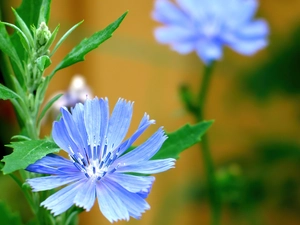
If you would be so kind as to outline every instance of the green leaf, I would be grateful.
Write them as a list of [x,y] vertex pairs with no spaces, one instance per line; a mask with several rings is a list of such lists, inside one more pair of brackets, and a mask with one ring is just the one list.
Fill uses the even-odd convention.
[[10,155],[6,156],[1,160],[6,163],[2,170],[4,174],[8,174],[13,172],[17,170],[24,169],[31,164],[42,158],[48,154],[53,152],[57,152],[61,149],[54,143],[55,142],[45,139],[41,140],[31,140],[19,142],[13,142],[9,145],[8,146],[14,149],[13,151]]
[[55,96],[48,102],[47,103],[41,112],[38,119],[38,123],[39,125],[42,119],[45,115],[46,113],[53,104],[53,103],[59,99],[63,94],[59,94]]
[[0,218],[1,224],[6,225],[20,225],[22,224],[20,216],[16,213],[11,212],[8,208],[6,204],[2,201],[0,201]]
[[201,139],[201,138],[212,124],[214,122],[212,121],[204,121],[194,125],[187,124],[182,127],[176,131],[168,134],[168,138],[164,143],[161,148],[157,153],[157,154],[152,157],[152,159],[161,159],[172,158],[176,159],[179,158],[179,154],[188,148],[202,140]]
[[17,24],[19,24],[19,26],[22,31],[26,37],[26,38],[28,41],[31,47],[34,47],[34,42],[32,34],[29,29],[30,25],[28,26],[25,22],[19,15],[16,10],[15,10],[12,8],[14,15],[15,15]]
[[[26,23],[27,27],[31,27],[31,25],[35,25],[33,26],[38,27],[39,18],[44,17],[48,20],[49,18],[49,7],[47,10],[47,3],[49,6],[51,1],[42,0],[36,1],[38,0],[23,0],[20,6],[16,10],[19,15],[25,23]],[[42,9],[42,6],[44,6],[44,9]],[[49,21],[45,21],[46,23]]]
[[20,98],[19,95],[18,95],[10,89],[1,84],[0,85],[0,99],[7,100],[7,99],[11,99]]
[[36,59],[37,66],[42,73],[47,67],[51,65],[51,61],[49,57],[50,56],[44,55]]
[[77,27],[83,23],[83,20],[81,21],[80,22],[76,24],[67,31],[57,43],[53,50],[52,51],[50,55],[50,57],[53,56],[53,55],[57,50],[60,46],[65,40]]
[[55,72],[59,70],[64,68],[81,61],[84,61],[84,56],[89,52],[96,48],[102,43],[106,40],[110,38],[115,30],[119,27],[120,24],[126,16],[127,12],[126,12],[114,22],[101,31],[97,32],[90,37],[83,40],[74,48],[71,51],[61,62],[54,70],[51,75],[52,76],[53,76]]
[[15,62],[20,66],[20,61],[17,53],[12,42],[11,41],[7,32],[4,24],[2,23],[0,23],[0,47],[1,51],[2,51],[6,54]]
[[39,15],[38,24],[42,23],[40,22],[45,22],[47,24],[49,20],[50,14],[51,0],[42,0],[41,6],[39,11],[40,11]]

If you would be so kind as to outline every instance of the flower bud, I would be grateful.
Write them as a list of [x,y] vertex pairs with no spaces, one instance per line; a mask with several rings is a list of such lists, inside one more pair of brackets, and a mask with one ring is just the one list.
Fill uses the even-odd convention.
[[45,45],[50,38],[51,37],[51,33],[47,26],[45,22],[41,22],[41,23],[39,27],[36,31],[36,39],[37,47],[40,48],[40,47]]

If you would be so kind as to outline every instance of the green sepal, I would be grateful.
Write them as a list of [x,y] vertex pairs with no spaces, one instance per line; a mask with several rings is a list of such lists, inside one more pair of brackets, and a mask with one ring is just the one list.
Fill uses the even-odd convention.
[[49,57],[50,56],[44,55],[36,59],[37,66],[40,71],[42,72],[48,67],[51,65],[51,61]]
[[47,139],[42,139],[40,140],[30,140],[19,142],[13,142],[6,146],[13,148],[13,152],[9,155],[5,156],[1,161],[6,163],[2,169],[2,170],[4,174],[8,174],[18,170],[27,168],[30,164],[32,164],[38,160],[51,153],[57,152],[61,149],[52,141]]
[[110,38],[115,30],[117,29],[127,14],[127,12],[126,12],[114,22],[109,25],[104,29],[98,32],[97,32],[90,37],[83,40],[74,48],[71,51],[61,62],[54,70],[51,74],[51,78],[55,73],[57,71],[64,68],[72,65],[78,62],[83,61],[84,61],[85,57],[86,54],[96,48],[102,43],[106,40]]
[[213,123],[215,121],[209,120],[211,121],[205,121],[198,123],[194,125],[187,124],[175,131],[171,133],[167,134],[168,138],[164,143],[161,148],[152,158],[153,159],[162,159],[171,158],[178,159],[180,153],[192,146],[202,140],[201,139],[201,138]]

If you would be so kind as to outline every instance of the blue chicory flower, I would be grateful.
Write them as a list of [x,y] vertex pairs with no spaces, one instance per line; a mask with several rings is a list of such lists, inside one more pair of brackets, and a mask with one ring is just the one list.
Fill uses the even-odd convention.
[[[167,138],[162,128],[158,129],[150,138],[130,152],[125,153],[137,138],[155,121],[149,119],[148,114],[144,115],[137,129],[132,136],[122,143],[130,126],[133,108],[133,104],[122,99],[118,100],[110,117],[109,116],[109,107],[107,99],[94,98],[93,100],[87,99],[84,104],[78,103],[71,110],[71,114],[65,107],[61,108],[62,117],[58,122],[54,122],[52,134],[54,140],[60,148],[68,153],[70,160],[55,154],[50,154],[27,167],[27,170],[32,172],[52,175],[29,179],[27,181],[34,191],[43,191],[67,185],[41,203],[55,215],[59,215],[67,210],[74,204],[89,211],[97,198],[100,209],[104,216],[111,222],[124,219],[128,221],[130,216],[138,219],[144,211],[150,208],[145,199],[149,193],[155,178],[147,175],[166,171],[174,166],[175,160],[171,158],[156,160],[150,160],[157,152]],[[140,176],[131,174],[137,172]]]
[[218,60],[222,58],[222,49],[224,45],[228,46],[237,52],[244,55],[251,55],[255,53],[266,46],[268,42],[267,38],[269,31],[266,21],[261,19],[252,20],[257,10],[258,4],[256,0],[176,0],[177,5],[168,0],[156,0],[155,4],[155,8],[152,14],[153,19],[165,25],[155,30],[155,36],[158,42],[170,45],[172,49],[182,54],[186,54],[195,51],[205,64],[210,64],[213,60]]

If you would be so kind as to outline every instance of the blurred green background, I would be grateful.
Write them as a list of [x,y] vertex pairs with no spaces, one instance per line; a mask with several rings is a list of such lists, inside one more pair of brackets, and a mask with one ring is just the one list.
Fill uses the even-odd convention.
[[[214,119],[215,123],[208,133],[213,156],[217,170],[218,181],[223,203],[222,225],[289,225],[300,224],[300,30],[300,0],[265,0],[261,1],[257,17],[265,18],[269,22],[271,32],[269,46],[252,57],[241,56],[225,47],[223,60],[216,65],[207,101],[206,119]],[[180,85],[188,84],[196,91],[201,81],[203,65],[194,53],[186,56],[179,55],[168,48],[157,43],[153,36],[153,29],[159,25],[152,20],[150,14],[153,8],[154,0],[116,0],[106,1],[92,0],[88,1],[70,0],[59,1],[53,0],[49,27],[53,30],[57,24],[61,23],[60,36],[74,24],[84,19],[84,23],[78,28],[57,53],[53,61],[54,66],[82,39],[103,28],[121,15],[125,10],[130,12],[113,37],[87,56],[85,61],[59,72],[53,80],[47,94],[51,96],[54,92],[67,90],[71,79],[76,74],[82,74],[95,95],[109,98],[112,105],[120,97],[134,101],[134,114],[131,129],[129,133],[133,132],[145,111],[157,122],[138,142],[139,144],[160,126],[164,126],[167,131],[172,131],[187,123],[194,123],[193,119],[183,108],[178,93]],[[183,153],[176,164],[176,168],[157,176],[153,189],[148,199],[151,209],[144,214],[141,220],[120,221],[116,224],[163,225],[171,224],[180,225],[209,224],[210,210],[207,203],[207,191],[199,146],[194,146]],[[10,177],[1,175],[0,180],[1,189],[0,200],[9,203],[10,209],[21,214],[25,222],[30,216],[24,198]],[[2,146],[10,142],[10,137],[18,131],[11,105],[7,102],[0,101],[0,132],[1,156],[10,152]],[[91,212],[81,214],[80,224],[99,225],[109,224],[101,214],[96,203]],[[5,21],[14,22],[10,6],[17,8],[21,0],[1,0],[1,10]],[[51,132],[51,120],[44,125],[43,136]]]

